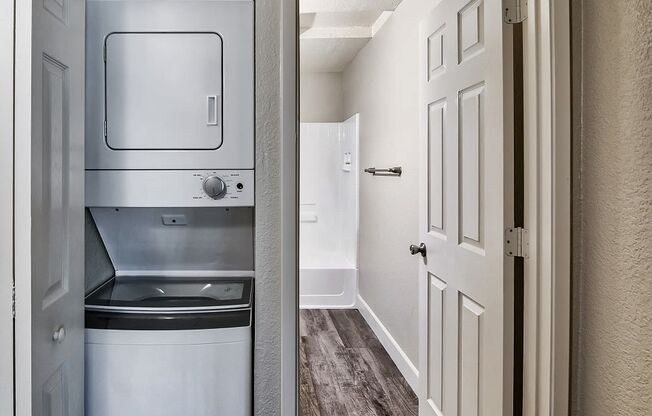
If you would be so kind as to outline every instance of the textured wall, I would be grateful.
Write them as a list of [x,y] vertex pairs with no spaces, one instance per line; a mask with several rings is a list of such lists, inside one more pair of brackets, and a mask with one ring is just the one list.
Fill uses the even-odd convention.
[[652,2],[648,0],[585,0],[574,4],[574,83],[575,123],[575,251],[573,384],[573,414],[591,416],[652,416]]
[[255,259],[256,279],[255,325],[254,398],[254,411],[257,416],[280,415],[281,375],[281,195],[280,93],[280,0],[257,0],[255,4],[256,12],[256,201]]
[[433,7],[432,0],[404,0],[392,16],[376,35],[358,54],[344,72],[345,115],[360,114],[360,134],[359,151],[361,168],[370,167],[402,166],[404,174],[399,178],[361,174],[360,181],[359,288],[361,297],[366,301],[416,367],[418,358],[418,309],[418,259],[409,254],[408,245],[419,241],[418,224],[418,75],[418,25],[424,13]]
[[302,72],[300,83],[300,114],[301,122],[340,122],[344,120],[343,96],[342,85],[342,73],[324,73]]

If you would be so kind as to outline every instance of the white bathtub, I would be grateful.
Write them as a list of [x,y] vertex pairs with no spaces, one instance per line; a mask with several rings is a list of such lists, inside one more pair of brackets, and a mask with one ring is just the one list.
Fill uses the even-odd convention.
[[358,272],[356,268],[350,267],[300,267],[299,272],[299,279],[300,307],[305,309],[316,308],[349,308],[354,306],[356,301],[357,296]]

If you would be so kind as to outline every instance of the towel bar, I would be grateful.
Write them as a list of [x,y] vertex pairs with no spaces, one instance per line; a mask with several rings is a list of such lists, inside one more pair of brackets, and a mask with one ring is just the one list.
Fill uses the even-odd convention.
[[402,172],[402,167],[379,168],[370,167],[363,170],[365,171],[363,172],[370,173],[375,176],[376,174],[380,174],[382,176],[401,176]]

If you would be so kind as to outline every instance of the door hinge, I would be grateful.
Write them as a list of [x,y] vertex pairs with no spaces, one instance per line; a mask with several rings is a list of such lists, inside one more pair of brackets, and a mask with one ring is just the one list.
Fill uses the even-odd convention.
[[523,22],[527,17],[527,0],[503,0],[504,22],[510,24],[514,24]]
[[529,234],[528,230],[521,227],[515,227],[513,228],[509,228],[505,230],[505,254],[510,257],[515,257],[528,258],[529,254]]
[[105,140],[106,140],[107,136],[107,122],[105,118],[103,128],[103,132]]
[[107,61],[107,54],[106,45],[103,46],[102,54],[103,58],[103,62],[106,63]]
[[12,310],[12,318],[15,318],[16,314],[16,295],[15,284],[12,284],[12,291],[11,295],[12,299],[11,298]]

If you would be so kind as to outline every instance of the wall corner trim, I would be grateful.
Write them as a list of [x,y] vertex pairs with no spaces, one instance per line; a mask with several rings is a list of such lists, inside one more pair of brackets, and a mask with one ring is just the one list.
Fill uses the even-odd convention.
[[401,347],[371,308],[362,297],[358,294],[356,307],[369,325],[402,374],[405,379],[415,393],[418,391],[418,386],[419,374],[418,370]]

